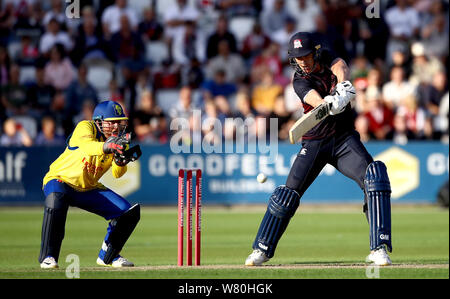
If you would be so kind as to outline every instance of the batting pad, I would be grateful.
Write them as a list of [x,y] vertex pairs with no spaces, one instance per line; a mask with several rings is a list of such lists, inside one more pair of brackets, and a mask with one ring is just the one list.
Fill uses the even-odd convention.
[[385,164],[380,161],[375,161],[368,166],[364,182],[365,186],[365,190],[367,197],[370,232],[370,249],[374,250],[385,244],[391,253],[392,252],[391,235],[391,205],[390,201],[391,193],[391,188]]
[[299,206],[300,200],[300,196],[296,191],[284,186],[279,186],[274,191],[270,198],[268,207],[262,221],[253,245],[253,249],[261,249],[266,255],[269,258],[273,257],[276,247],[290,220]]

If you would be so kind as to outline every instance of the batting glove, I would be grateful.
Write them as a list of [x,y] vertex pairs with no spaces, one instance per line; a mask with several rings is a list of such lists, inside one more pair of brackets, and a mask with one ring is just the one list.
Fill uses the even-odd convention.
[[337,94],[348,99],[348,102],[352,101],[355,97],[356,95],[356,91],[351,82],[347,80],[339,83],[336,86],[336,94]]
[[337,94],[336,95],[330,96],[330,95],[325,97],[324,100],[328,103],[330,103],[330,107],[329,114],[332,115],[336,115],[343,112],[349,102],[349,100],[348,99]]

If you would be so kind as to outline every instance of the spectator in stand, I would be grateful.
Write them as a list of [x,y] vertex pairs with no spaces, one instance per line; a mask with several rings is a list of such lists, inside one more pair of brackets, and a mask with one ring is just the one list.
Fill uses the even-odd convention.
[[417,42],[412,45],[411,50],[413,57],[412,68],[412,72],[409,78],[409,82],[414,85],[417,86],[424,83],[426,84],[430,84],[435,74],[440,71],[444,71],[444,67],[442,63],[437,58],[430,56],[426,55],[424,44]]
[[20,115],[24,115],[28,113],[29,107],[29,103],[27,100],[27,88],[25,85],[21,84],[19,80],[20,76],[20,68],[17,64],[12,64],[10,70],[10,81],[5,85],[1,89],[1,99],[6,115],[10,117]]
[[274,108],[275,102],[278,96],[283,93],[283,87],[280,85],[274,82],[273,73],[267,68],[262,75],[262,81],[254,87],[252,93],[252,106],[259,114],[268,116],[272,112]]
[[228,99],[237,92],[237,87],[235,84],[226,81],[226,72],[222,69],[218,69],[215,73],[213,79],[207,80],[203,83],[202,87],[202,91],[203,101],[210,101],[214,102],[217,96],[222,96]]
[[51,0],[51,9],[45,13],[44,17],[42,22],[44,26],[47,26],[52,19],[54,19],[60,24],[61,28],[63,31],[67,31],[67,21],[68,19],[63,8],[63,1],[59,0]]
[[393,123],[394,128],[393,135],[393,142],[397,144],[403,145],[407,144],[408,140],[412,140],[415,139],[414,133],[410,130],[408,128],[406,125],[406,118],[404,114],[402,113],[396,113],[394,117],[394,125]]
[[88,69],[86,64],[81,64],[78,69],[78,74],[77,79],[72,82],[69,86],[66,91],[66,100],[70,115],[75,115],[80,113],[82,105],[85,100],[89,100],[93,101],[95,105],[98,103],[98,99],[97,92],[93,86],[89,83],[87,79]]
[[268,69],[273,73],[275,82],[283,86],[289,84],[290,80],[284,76],[283,71],[283,64],[280,58],[279,53],[279,46],[276,42],[271,42],[269,46],[258,56],[254,60],[251,66],[250,77],[252,85],[253,84],[260,82],[265,71]]
[[426,55],[438,58],[442,63],[445,63],[445,59],[449,54],[448,46],[449,42],[449,33],[446,29],[446,22],[445,13],[440,14],[435,16],[431,23],[422,29],[421,33],[422,41],[426,50]]
[[392,111],[389,107],[385,105],[381,97],[381,94],[374,89],[372,93],[367,94],[367,107],[368,109],[365,115],[368,121],[368,128],[369,132],[375,139],[379,140],[392,139],[393,121],[394,115]]
[[68,34],[60,29],[60,24],[55,18],[51,18],[48,24],[46,32],[41,36],[39,48],[40,53],[45,56],[49,56],[50,50],[57,44],[62,44],[66,52],[67,51],[71,51],[73,47],[73,42]]
[[236,54],[237,50],[237,43],[235,35],[229,31],[228,24],[228,18],[224,15],[220,15],[217,20],[216,30],[209,36],[207,40],[206,51],[206,55],[207,59],[211,59],[218,55],[219,50],[218,47],[219,43],[223,40],[227,41],[231,52]]
[[97,27],[97,21],[92,15],[92,7],[85,7],[83,10],[83,21],[79,29],[79,32],[75,39],[75,45],[71,53],[71,57],[73,62],[76,66],[80,65],[84,59],[110,59],[111,57],[109,46],[106,40],[102,36],[98,34]]
[[0,45],[5,45],[9,42],[13,27],[15,21],[14,4],[10,2],[4,4],[4,6],[1,6],[0,13]]
[[137,32],[132,27],[126,14],[122,14],[119,19],[120,23],[120,30],[113,34],[110,41],[110,47],[112,50],[112,54],[114,62],[120,63],[127,59],[132,59],[135,55],[142,56],[145,52],[145,46],[142,40]]
[[55,89],[52,85],[45,83],[45,73],[44,66],[40,65],[36,65],[36,80],[28,87],[27,92],[27,98],[35,112],[36,115],[42,115],[49,112],[50,107],[53,98],[55,94]]
[[386,68],[390,70],[394,67],[400,67],[404,70],[404,74],[405,78],[409,78],[411,75],[411,61],[409,53],[407,53],[407,51],[398,50],[396,50],[391,53],[391,65],[386,65]]
[[363,114],[360,114],[356,117],[355,122],[355,128],[357,132],[358,132],[360,136],[360,140],[364,143],[369,141],[371,138],[369,131],[369,122],[367,117]]
[[316,39],[322,48],[330,49],[335,52],[337,57],[340,57],[347,61],[349,56],[345,45],[346,43],[341,33],[340,34],[334,26],[330,26],[326,18],[323,14],[318,14],[315,20],[316,29],[313,33]]
[[242,82],[247,74],[244,62],[242,58],[239,54],[231,53],[228,42],[225,40],[220,41],[218,46],[219,50],[218,55],[211,59],[209,61],[206,67],[206,78],[212,79],[217,70],[221,69],[225,70],[226,74],[226,81],[231,83],[238,84]]
[[[384,46],[380,47],[380,45],[386,45],[389,38],[389,29],[385,20],[385,15],[382,13],[374,17],[365,13],[359,18],[358,34],[361,41],[364,46],[364,50],[363,55],[373,64],[378,64],[383,63],[386,58],[386,47]],[[377,0],[371,0],[369,1],[359,1],[361,4],[361,11],[365,12],[372,7]],[[382,9],[380,6],[380,13]]]
[[296,31],[301,32],[313,32],[316,30],[315,19],[321,13],[321,9],[319,5],[313,0],[296,0],[297,4],[296,2],[295,10],[291,12],[293,16],[297,19],[297,27]]
[[290,38],[296,33],[296,19],[290,16],[289,16],[285,18],[285,20],[284,27],[271,34],[271,39],[275,42],[280,46],[280,50],[279,54],[281,59],[283,63],[285,63],[289,60],[287,58],[288,46]]
[[[288,140],[289,138],[289,132],[290,126],[288,125],[291,118],[291,113],[288,112],[286,108],[284,96],[281,92],[276,98],[274,103],[274,107],[272,112],[269,116],[269,119],[275,118],[278,120],[278,136],[279,140]],[[269,124],[269,120],[268,121],[267,123]]]
[[[448,33],[449,27],[448,1],[443,0],[429,0],[423,7],[422,9],[418,8],[420,13],[420,18],[421,22],[420,26],[422,30],[434,23],[437,18],[443,14],[445,18],[445,29]],[[444,5],[445,1],[447,3]]]
[[292,16],[288,12],[285,6],[285,0],[275,0],[272,7],[266,9],[261,13],[260,17],[260,21],[263,31],[266,35],[271,36],[276,32],[283,29],[285,26],[286,19]]
[[407,81],[404,75],[404,70],[400,67],[394,67],[391,71],[390,77],[390,81],[384,84],[382,89],[382,93],[385,104],[392,110],[396,108],[402,100],[404,98],[410,95],[415,93],[415,87]]
[[351,61],[350,66],[350,81],[354,81],[355,79],[362,78],[366,78],[368,74],[370,66],[368,60],[363,56],[361,55],[356,57]]
[[216,0],[216,5],[220,11],[224,11],[227,17],[240,16],[238,15],[251,16],[256,16],[261,9],[261,5],[260,0]]
[[96,104],[91,100],[88,99],[84,101],[81,108],[81,112],[79,114],[75,115],[73,119],[73,123],[76,124],[83,120],[92,120],[92,117]]
[[181,84],[184,85],[189,85],[192,89],[196,89],[200,88],[200,87],[204,81],[205,76],[204,73],[203,66],[197,58],[193,58],[195,59],[191,59],[189,67],[181,69],[181,75],[180,73],[181,79]]
[[[175,142],[178,144],[192,144],[194,138],[201,138],[201,122],[197,118],[193,117],[194,103],[193,105],[192,89],[188,86],[183,86],[179,92],[179,100],[169,111],[169,115],[170,119],[171,127],[174,125],[179,130],[173,133],[175,137],[175,135],[179,138],[175,140],[171,140],[171,143]],[[188,127],[186,127],[186,120],[188,123]]]
[[418,12],[414,8],[409,5],[407,0],[396,0],[396,5],[388,9],[385,14],[385,19],[390,31],[390,37],[387,46],[387,51],[386,55],[388,64],[390,64],[391,54],[394,51],[399,49],[403,51],[409,49],[411,41],[419,35],[420,21]]
[[27,35],[22,35],[21,40],[20,52],[16,54],[15,60],[19,66],[33,66],[38,58],[39,56],[39,51],[37,47],[32,43],[31,37]]
[[427,111],[431,120],[433,124],[433,131],[436,138],[440,133],[440,120],[439,113],[441,101],[444,97],[444,95],[448,92],[448,88],[446,74],[441,71],[436,73],[433,77],[431,84],[421,84],[418,88],[418,94],[419,106]]
[[168,128],[165,116],[161,108],[156,105],[153,95],[149,89],[142,92],[138,108],[133,117],[134,128],[138,141],[144,143],[156,143],[163,144],[168,142]]
[[294,89],[293,84],[291,79],[291,82],[284,88],[284,92],[285,106],[288,112],[292,114],[292,117],[296,120],[303,116],[303,110],[304,112],[303,106],[301,101],[298,97]]
[[140,35],[144,42],[160,40],[163,36],[164,28],[157,18],[156,12],[150,7],[144,9],[143,16],[143,20],[139,23],[138,27],[138,31]]
[[57,44],[50,50],[50,60],[45,66],[44,74],[46,83],[51,85],[57,90],[62,91],[66,89],[71,83],[74,79],[76,75],[74,71],[74,68],[70,60],[66,57],[66,53],[63,45]]
[[202,63],[206,60],[205,50],[205,39],[201,32],[197,30],[195,23],[191,21],[187,21],[183,29],[181,34],[175,36],[173,40],[172,55],[175,63],[179,64],[183,67],[187,67],[190,63],[192,59],[196,59]]
[[175,5],[169,7],[165,12],[163,17],[164,21],[164,34],[169,46],[171,45],[173,38],[177,35],[182,34],[182,30],[184,26],[186,21],[191,21],[196,23],[199,17],[199,13],[197,9],[187,3],[187,0],[177,0]]
[[65,145],[65,136],[61,135],[56,132],[56,124],[54,119],[50,116],[44,116],[41,121],[41,130],[37,136],[34,144],[40,146],[60,146]]
[[179,65],[172,63],[171,59],[167,59],[162,62],[162,67],[153,73],[153,85],[155,89],[161,89],[176,88],[180,85],[181,79],[181,74]]
[[410,131],[414,135],[414,139],[431,139],[433,134],[431,121],[427,114],[425,110],[418,106],[418,100],[413,94],[402,99],[401,103],[400,103],[396,112],[396,115],[402,116],[405,119],[406,129]]
[[7,147],[15,146],[20,147],[24,146],[29,147],[33,145],[33,141],[25,129],[18,123],[12,118],[8,118],[3,124],[3,133],[0,137],[0,146]]
[[109,40],[112,36],[120,31],[123,25],[123,20],[122,16],[126,16],[128,21],[127,25],[131,28],[132,31],[136,31],[138,27],[139,20],[136,13],[132,8],[128,6],[127,0],[116,0],[114,5],[108,6],[103,12],[101,19],[102,27],[103,31],[103,35],[106,40]]
[[44,27],[42,23],[43,15],[41,3],[37,1],[33,3],[22,2],[20,3],[16,13],[16,20],[13,27],[13,31],[17,34],[20,35],[24,34],[29,36],[38,37],[44,33]]
[[57,129],[57,132],[62,132],[63,136],[68,136],[73,131],[74,127],[73,120],[68,111],[68,106],[66,102],[65,93],[62,91],[56,91],[55,95],[52,100],[50,108],[50,115],[54,117]]
[[248,118],[254,118],[258,113],[254,109],[251,104],[251,98],[247,88],[242,88],[240,89],[239,89],[236,95],[236,107],[237,111],[235,115],[233,116],[236,118],[240,118],[244,120]]
[[447,143],[448,145],[449,141],[449,128],[448,124],[449,120],[449,104],[450,102],[449,93],[447,90],[447,92],[443,97],[440,104],[439,109],[439,120],[440,118],[439,125],[440,130],[442,133],[441,142]]
[[204,110],[205,112],[202,118],[201,124],[201,130],[203,137],[202,141],[202,145],[208,145],[213,146],[219,144],[221,144],[222,130],[224,123],[224,118],[220,115],[217,107],[214,102],[210,101],[206,101],[204,105]]
[[260,55],[269,46],[271,42],[269,37],[262,31],[261,25],[257,22],[255,22],[250,33],[244,38],[242,48],[240,52],[242,56],[246,61],[248,65],[252,64],[254,59]]
[[254,120],[257,114],[257,113],[251,106],[251,100],[248,89],[245,87],[241,87],[238,91],[236,95],[236,110],[233,115],[233,119],[239,119],[243,121],[245,125],[243,126],[238,126],[231,122],[226,121],[223,127],[224,137],[228,140],[234,140],[238,142],[245,142],[248,138],[248,132],[255,130],[252,128],[254,125]]
[[11,61],[8,51],[4,46],[0,45],[0,87],[5,85],[8,84],[8,83],[10,79],[10,75]]

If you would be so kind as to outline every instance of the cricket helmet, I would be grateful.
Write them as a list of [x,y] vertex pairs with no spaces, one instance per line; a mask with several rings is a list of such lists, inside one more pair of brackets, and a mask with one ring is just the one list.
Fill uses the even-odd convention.
[[92,118],[95,122],[103,134],[110,134],[111,132],[107,130],[104,125],[104,121],[108,122],[109,121],[120,121],[119,126],[119,135],[125,131],[127,125],[128,117],[126,116],[122,107],[119,103],[112,101],[103,101],[96,106],[94,110]]
[[301,57],[308,55],[316,50],[316,45],[313,38],[312,34],[308,32],[298,32],[292,36],[289,42],[288,49],[288,59],[292,58]]
[[301,74],[306,75],[297,64],[295,61],[295,58],[302,57],[306,56],[312,53],[314,54],[314,61],[315,63],[319,62],[320,48],[322,47],[316,41],[312,34],[308,32],[296,32],[291,38],[288,45],[288,55],[289,63],[294,67],[295,71]]

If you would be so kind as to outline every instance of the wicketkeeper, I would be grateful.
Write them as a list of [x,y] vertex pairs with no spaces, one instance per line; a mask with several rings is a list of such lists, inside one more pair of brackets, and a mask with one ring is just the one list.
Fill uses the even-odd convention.
[[391,261],[386,250],[392,251],[391,238],[391,227],[390,184],[385,164],[380,161],[374,161],[361,142],[359,134],[355,132],[350,102],[355,96],[355,90],[349,79],[349,69],[345,62],[331,51],[321,48],[311,33],[299,32],[292,36],[289,43],[288,56],[291,64],[295,70],[293,82],[294,90],[302,102],[305,114],[323,102],[331,103],[330,115],[303,136],[302,147],[291,168],[285,185],[278,186],[270,197],[267,210],[263,218],[252,247],[254,250],[246,260],[245,266],[258,266],[272,258],[278,243],[290,220],[298,208],[302,195],[313,182],[327,163],[333,166],[339,171],[356,182],[364,192],[364,201],[363,210],[368,220],[370,231],[370,253],[365,261],[379,265],[390,265]]
[[139,203],[133,206],[125,199],[97,181],[111,168],[114,178],[120,178],[127,170],[127,164],[138,159],[141,153],[138,145],[129,149],[130,138],[129,134],[125,134],[128,120],[122,108],[118,103],[111,101],[104,101],[97,105],[93,114],[93,120],[86,120],[79,122],[68,140],[66,150],[50,165],[50,169],[43,179],[43,190],[45,197],[45,203],[39,260],[41,268],[57,268],[61,245],[64,237],[66,218],[69,206],[75,206],[103,217],[109,221],[107,232],[98,255],[97,264],[102,266],[123,267],[135,266],[132,262],[119,255],[122,248],[140,219],[140,208]]

